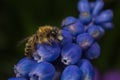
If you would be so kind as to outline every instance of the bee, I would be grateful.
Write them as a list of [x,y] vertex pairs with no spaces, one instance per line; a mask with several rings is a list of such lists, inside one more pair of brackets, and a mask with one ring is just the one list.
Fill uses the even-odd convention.
[[36,49],[36,45],[37,46],[36,44],[42,44],[42,45],[47,44],[52,45],[52,41],[57,41],[57,42],[62,40],[63,38],[62,34],[61,33],[60,29],[56,28],[58,27],[46,26],[40,26],[37,31],[36,34],[34,34],[28,38],[28,40],[25,46],[25,55],[29,57],[32,57],[33,53]]

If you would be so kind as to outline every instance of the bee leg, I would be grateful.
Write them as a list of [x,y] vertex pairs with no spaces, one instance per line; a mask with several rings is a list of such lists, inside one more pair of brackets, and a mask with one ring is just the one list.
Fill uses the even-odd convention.
[[32,58],[32,54],[31,56],[30,52],[26,52],[28,53],[25,53],[25,56],[29,57],[27,58]]
[[50,40],[48,44],[51,46],[52,46],[52,42]]
[[59,40],[55,40],[56,43],[59,43]]
[[45,47],[45,43],[40,44],[44,47],[42,48],[46,48],[44,49],[48,50],[46,46]]
[[52,43],[50,42],[48,43],[42,43],[43,48],[44,48],[48,51],[50,51],[45,44],[49,44],[47,45],[52,46]]

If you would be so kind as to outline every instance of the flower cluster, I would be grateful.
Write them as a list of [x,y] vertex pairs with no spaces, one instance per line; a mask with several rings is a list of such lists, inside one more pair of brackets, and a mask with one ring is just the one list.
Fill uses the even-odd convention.
[[61,42],[60,43],[52,42],[52,45],[46,44],[44,44],[44,46],[41,44],[36,44],[37,47],[35,52],[34,52],[32,56],[34,58],[28,58],[26,57],[20,60],[14,67],[14,72],[16,76],[17,77],[10,78],[7,80],[93,80],[94,76],[94,69],[90,61],[91,60],[98,58],[100,55],[100,47],[98,43],[99,40],[104,36],[105,32],[105,30],[109,30],[113,28],[112,20],[113,16],[112,10],[108,9],[103,11],[104,2],[101,0],[97,0],[94,2],[88,2],[88,0],[79,0],[78,4],[79,18],[74,18],[76,17],[69,16],[64,19],[61,24],[62,28],[61,31],[63,38]]

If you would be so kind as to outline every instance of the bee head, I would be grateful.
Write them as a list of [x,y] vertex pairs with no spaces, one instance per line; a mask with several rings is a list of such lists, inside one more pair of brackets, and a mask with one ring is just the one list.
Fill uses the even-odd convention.
[[58,27],[53,27],[53,28],[50,32],[51,37],[58,40],[59,41],[60,41],[64,38],[63,37],[61,33],[60,29],[56,28]]

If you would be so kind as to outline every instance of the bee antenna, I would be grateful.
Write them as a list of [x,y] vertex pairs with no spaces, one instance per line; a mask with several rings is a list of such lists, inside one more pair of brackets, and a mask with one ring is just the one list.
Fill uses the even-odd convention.
[[17,47],[18,47],[25,42],[30,38],[30,37],[31,36],[27,37],[19,41],[18,40]]

